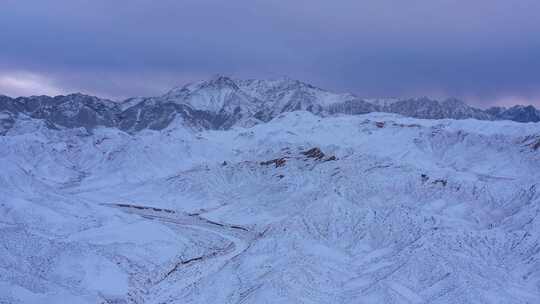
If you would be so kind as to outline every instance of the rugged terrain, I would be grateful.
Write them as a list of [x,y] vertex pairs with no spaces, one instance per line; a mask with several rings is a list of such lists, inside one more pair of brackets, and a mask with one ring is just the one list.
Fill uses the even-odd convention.
[[[353,102],[353,95],[329,93],[294,81],[235,81],[222,77],[173,90],[161,98],[139,98],[120,104],[81,95],[0,100],[4,129],[0,147],[0,303],[540,303],[540,124],[499,121],[409,118],[389,113],[363,113],[397,104],[394,100]],[[485,111],[456,107],[452,108],[484,119]]]
[[342,94],[330,92],[296,80],[285,78],[274,80],[240,80],[218,75],[208,80],[189,84],[171,90],[162,96],[154,97],[137,97],[118,102],[81,94],[51,97],[47,96],[37,96],[13,98],[0,95],[0,135],[6,134],[19,116],[44,120],[49,128],[77,128],[82,127],[89,131],[98,127],[112,127],[131,133],[138,132],[145,129],[160,130],[167,128],[175,121],[180,121],[189,128],[201,129],[228,129],[234,126],[242,126],[247,127],[266,122],[283,113],[302,110],[324,117],[342,114],[353,115],[375,112],[394,113],[415,118],[438,119],[449,118],[453,119],[510,120],[521,122],[540,122],[540,111],[532,106],[495,107],[483,110],[472,107],[460,100],[453,98],[439,101],[425,97],[421,98],[387,99],[367,99],[358,97],[352,94]]

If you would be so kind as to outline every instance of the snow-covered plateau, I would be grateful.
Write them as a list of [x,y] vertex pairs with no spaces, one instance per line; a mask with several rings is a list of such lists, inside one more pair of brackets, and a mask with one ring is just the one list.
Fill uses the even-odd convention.
[[157,98],[128,99],[129,106],[85,100],[59,114],[37,102],[23,111],[16,102],[5,101],[0,117],[4,124],[0,138],[0,303],[387,303],[540,303],[540,124],[470,119],[421,119],[380,112],[361,114],[330,111],[332,104],[350,99],[347,94],[332,96],[317,107],[307,98],[286,111],[277,110],[290,105],[288,89],[255,81],[229,83],[221,78],[217,88],[194,84],[167,92],[166,109],[151,108],[165,103]]

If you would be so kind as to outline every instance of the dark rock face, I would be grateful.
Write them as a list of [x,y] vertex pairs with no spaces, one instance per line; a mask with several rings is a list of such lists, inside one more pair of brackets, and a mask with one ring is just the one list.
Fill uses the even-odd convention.
[[496,107],[491,107],[485,111],[493,115],[498,119],[503,120],[510,120],[520,122],[540,122],[540,111],[531,105],[527,106],[516,105],[510,108]]
[[260,162],[260,165],[265,166],[272,165],[272,163],[275,167],[276,168],[280,167],[285,166],[286,162],[286,158],[276,158],[278,159],[274,159],[266,161]]
[[303,152],[301,153],[307,157],[312,158],[318,160],[320,160],[325,157],[325,154],[318,148],[316,147]]
[[499,117],[503,114],[502,113],[507,109],[503,107],[491,107],[487,109],[484,111],[494,117]]
[[113,127],[117,125],[116,116],[119,111],[117,104],[111,101],[91,96],[80,94],[71,94],[71,95],[51,97],[47,96],[43,96],[21,97],[14,99],[4,97],[0,102],[2,103],[0,108],[17,115],[21,113],[33,118],[45,120],[48,125],[72,128],[82,127],[90,130],[100,126]]
[[346,114],[353,115],[364,114],[374,112],[382,111],[382,107],[376,105],[365,101],[360,99],[357,99],[348,101],[331,105],[328,110],[332,114]]
[[288,159],[300,159],[306,161],[310,160],[315,161],[322,162],[335,161],[338,159],[333,155],[329,157],[324,153],[318,147],[314,147],[305,151],[300,152],[298,156],[291,157],[290,155],[265,161],[258,163],[262,166],[268,166],[272,165],[276,168],[282,167],[286,165]]
[[464,119],[471,118],[485,120],[491,120],[492,116],[479,109],[474,108],[467,105],[462,101],[455,99],[447,99],[443,101],[439,101],[427,98],[423,98],[400,100],[382,108],[382,112],[389,112],[411,117],[427,119],[442,119],[446,118],[457,119]]

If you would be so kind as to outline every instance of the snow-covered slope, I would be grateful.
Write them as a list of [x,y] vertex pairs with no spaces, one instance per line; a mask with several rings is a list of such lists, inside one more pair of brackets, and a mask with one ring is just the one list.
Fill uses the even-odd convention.
[[358,98],[350,94],[338,94],[326,91],[308,84],[288,78],[281,78],[276,80],[236,80],[241,89],[260,100],[264,101],[264,106],[260,110],[265,117],[272,118],[282,113],[301,110],[308,111],[319,115],[325,113],[330,106]]
[[239,107],[241,111],[254,112],[259,106],[260,101],[241,90],[239,86],[231,79],[225,76],[217,75],[207,81],[203,81],[187,85],[183,87],[173,89],[163,96],[162,99],[182,104],[186,104],[196,109],[213,113],[225,112],[232,113]]
[[[273,120],[248,128],[234,127],[228,130],[188,129],[177,115],[160,131],[144,128],[132,134],[117,128],[96,127],[89,133],[85,128],[50,129],[46,121],[21,114],[0,141],[0,303],[536,303],[540,302],[540,198],[540,125],[506,121],[452,120],[423,120],[382,113],[321,117],[305,111],[279,113]],[[148,108],[161,102],[146,100]],[[183,102],[170,104],[188,108]]]

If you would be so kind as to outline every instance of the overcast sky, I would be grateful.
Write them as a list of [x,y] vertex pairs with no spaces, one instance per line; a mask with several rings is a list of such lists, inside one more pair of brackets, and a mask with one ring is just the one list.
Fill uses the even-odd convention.
[[77,91],[117,99],[131,96],[160,95],[172,87],[207,78],[218,73],[240,78],[271,78],[289,76],[329,90],[350,92],[367,97],[431,96],[436,97],[456,96],[478,106],[505,105],[519,103],[540,105],[540,1],[536,0],[345,0],[341,1],[299,0],[70,0],[0,0],[0,94],[10,95],[59,94]]

